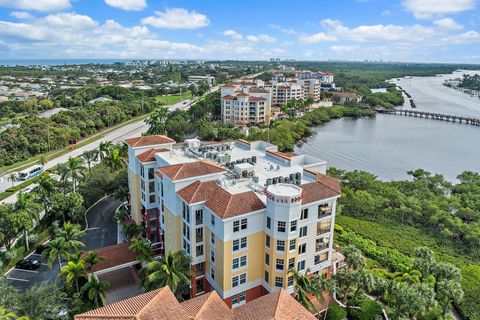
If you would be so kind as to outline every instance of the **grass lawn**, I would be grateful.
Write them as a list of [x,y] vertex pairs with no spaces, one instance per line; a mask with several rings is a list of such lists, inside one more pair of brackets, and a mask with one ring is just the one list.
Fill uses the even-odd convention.
[[155,98],[157,102],[159,102],[165,105],[171,105],[183,100],[188,99],[192,97],[192,94],[189,92],[185,93],[181,94],[183,95],[172,95],[162,96],[158,96]]

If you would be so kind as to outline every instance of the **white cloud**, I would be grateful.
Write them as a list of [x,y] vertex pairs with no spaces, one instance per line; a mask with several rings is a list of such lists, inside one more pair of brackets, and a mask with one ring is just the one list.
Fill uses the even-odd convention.
[[446,37],[442,39],[442,40],[445,45],[456,44],[476,43],[480,43],[480,32],[475,31],[471,30],[466,32],[451,36]]
[[299,33],[293,29],[282,28],[280,25],[274,24],[268,24],[268,28],[269,27],[273,29],[277,29],[281,31],[281,32],[290,35],[294,35]]
[[70,0],[0,0],[0,7],[6,7],[19,9],[24,10],[34,10],[44,12],[58,11],[65,10],[71,8]]
[[260,34],[258,35],[249,35],[246,37],[248,41],[253,42],[265,42],[272,43],[277,41],[278,40],[274,37],[264,34]]
[[334,46],[330,46],[330,50],[336,52],[351,52],[359,49],[359,47],[358,46],[354,46],[336,45],[332,45]]
[[403,3],[404,7],[415,15],[416,18],[421,19],[426,19],[431,18],[435,15],[458,13],[471,10],[475,7],[475,0],[404,0]]
[[146,0],[105,0],[105,3],[110,6],[121,9],[127,11],[140,11],[146,8],[147,6]]
[[242,35],[235,31],[236,30],[229,29],[227,30],[225,30],[222,34],[226,36],[232,37],[232,39],[237,40],[241,40],[243,39]]
[[439,19],[434,21],[433,23],[437,26],[445,29],[454,30],[458,30],[463,29],[463,25],[462,25],[458,23],[454,20],[450,18],[442,18],[444,19]]
[[150,16],[146,18],[142,19],[142,24],[150,25],[157,28],[178,29],[195,29],[204,27],[208,26],[210,22],[206,15],[198,13],[194,11],[189,12],[185,9],[181,8],[170,8],[163,12],[159,11],[155,11],[156,16]]
[[23,20],[28,19],[32,19],[33,17],[34,16],[29,13],[24,11],[14,11],[10,13],[10,16],[12,16],[18,19],[22,19]]
[[52,26],[57,27],[73,29],[83,29],[97,27],[98,23],[88,16],[71,13],[61,13],[53,15],[49,15],[44,18],[45,23]]
[[337,39],[335,36],[329,35],[323,32],[318,33],[309,35],[302,35],[298,38],[301,42],[310,44],[323,42],[332,41],[336,41]]

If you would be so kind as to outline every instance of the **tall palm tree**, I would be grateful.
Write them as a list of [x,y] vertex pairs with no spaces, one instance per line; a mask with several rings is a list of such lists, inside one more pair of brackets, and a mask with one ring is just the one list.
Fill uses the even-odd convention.
[[85,262],[86,267],[89,272],[91,272],[91,276],[94,276],[93,267],[93,266],[102,262],[106,259],[96,252],[92,251],[90,251],[83,257],[83,261]]
[[[175,252],[170,252],[163,258],[159,260],[154,260],[148,263],[146,267],[142,271],[143,277],[144,275],[143,287],[145,291],[149,291],[166,286],[168,285],[177,298],[181,299],[181,294],[185,288],[190,285],[190,277],[193,275],[193,271],[190,266],[191,261],[191,257],[187,255],[184,251],[179,251]],[[189,264],[185,265],[188,260]]]
[[99,153],[99,151],[95,149],[93,150],[89,150],[85,151],[82,155],[82,157],[85,161],[87,165],[89,173],[91,171],[91,167],[93,162],[97,161]]
[[63,189],[64,193],[66,192],[66,186],[68,179],[69,169],[67,164],[65,163],[61,163],[57,165],[55,171],[58,176],[59,176]]
[[48,162],[48,158],[46,156],[42,156],[39,158],[39,162],[43,169],[45,166]]
[[55,186],[53,178],[49,175],[47,174],[43,174],[45,175],[41,175],[37,181],[38,185],[37,190],[39,197],[44,206],[45,215],[48,215],[49,203],[49,199],[51,195],[55,190]]
[[75,283],[76,292],[79,293],[80,291],[79,284],[79,280],[81,279],[85,279],[87,278],[87,274],[85,270],[85,264],[81,259],[77,264],[73,261],[69,261],[66,265],[61,268],[61,275],[65,277],[66,279],[67,284],[71,284]]
[[69,157],[67,164],[68,170],[67,177],[71,179],[72,183],[73,191],[75,194],[76,190],[77,183],[85,177],[85,166],[83,165],[83,161],[82,161],[78,158]]
[[66,222],[61,230],[58,232],[58,236],[63,238],[67,244],[68,248],[73,248],[74,250],[78,250],[83,247],[84,247],[84,245],[79,239],[84,236],[85,236],[85,232],[81,230],[80,229],[78,225],[68,222]]
[[17,174],[14,172],[13,172],[9,174],[8,178],[11,182],[13,188],[14,186],[14,184],[17,179]]
[[50,269],[54,261],[57,260],[59,265],[60,272],[62,267],[61,258],[69,254],[69,246],[63,237],[58,237],[47,243],[46,248],[42,253],[42,257],[43,256],[48,259],[48,265]]
[[105,142],[101,142],[99,146],[99,152],[100,160],[102,161],[110,152],[113,148],[113,143],[110,141],[103,141]]
[[34,201],[32,194],[27,194],[20,192],[17,197],[17,200],[15,204],[15,210],[23,215],[27,218],[28,222],[23,225],[23,229],[25,241],[26,248],[27,252],[29,249],[28,232],[30,227],[35,223],[39,221],[39,215],[37,206]]
[[110,285],[108,281],[103,280],[99,280],[96,275],[91,275],[86,283],[82,286],[81,291],[86,292],[89,299],[95,303],[97,309],[100,305],[99,300],[103,306],[105,304],[106,299],[105,292]]
[[166,124],[168,117],[168,112],[169,114],[168,108],[164,107],[161,107],[155,111],[154,112],[146,122],[149,126],[149,128],[147,131],[147,135],[164,134],[166,134]]
[[125,164],[125,163],[123,159],[120,154],[120,150],[118,147],[114,147],[109,154],[105,156],[104,160],[107,166],[108,166],[114,170],[118,170],[122,168]]
[[303,305],[304,307],[313,312],[316,312],[315,308],[312,302],[308,296],[311,295],[316,297],[318,301],[323,301],[323,288],[320,282],[315,278],[311,278],[306,275],[310,273],[310,271],[308,268],[304,274],[294,269],[292,269],[288,272],[293,276],[294,281],[295,299]]
[[137,261],[138,259],[141,263],[143,267],[146,262],[148,262],[152,260],[153,252],[151,245],[145,238],[133,238],[129,247],[130,250],[134,252],[137,256]]

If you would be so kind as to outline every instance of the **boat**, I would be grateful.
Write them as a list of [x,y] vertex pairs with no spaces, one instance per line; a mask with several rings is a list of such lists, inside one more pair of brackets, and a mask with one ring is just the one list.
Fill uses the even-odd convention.
[[416,105],[413,99],[410,99],[410,102],[411,108],[416,108]]

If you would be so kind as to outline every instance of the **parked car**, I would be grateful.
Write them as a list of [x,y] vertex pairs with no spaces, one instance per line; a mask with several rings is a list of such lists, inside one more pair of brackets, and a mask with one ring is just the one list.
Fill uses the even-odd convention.
[[16,263],[16,268],[21,269],[33,270],[39,268],[41,264],[38,260],[32,259],[23,259]]

